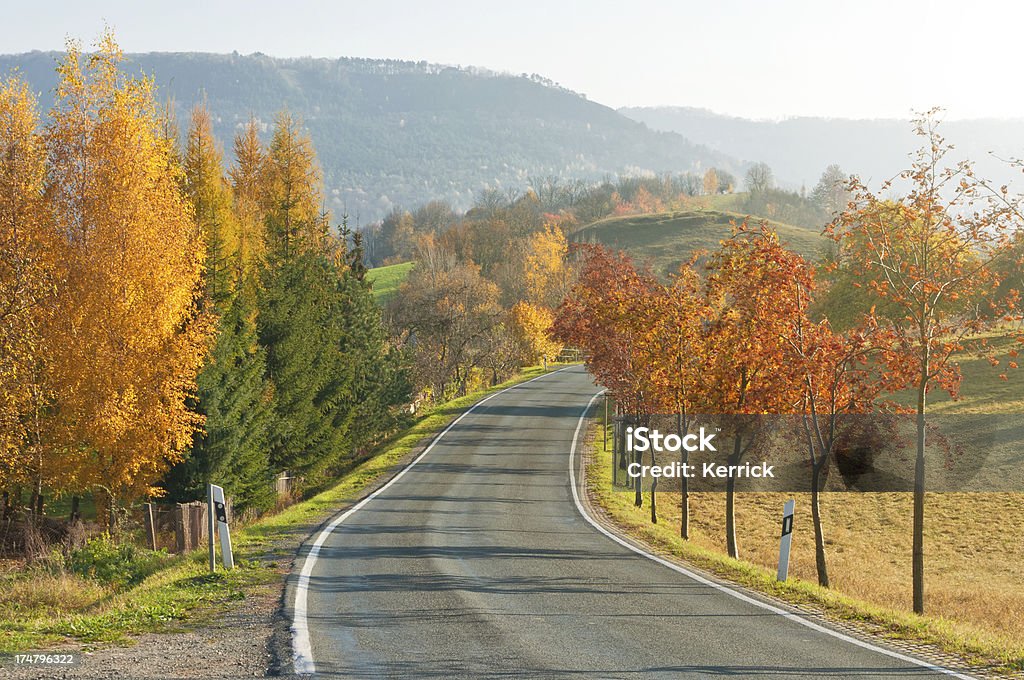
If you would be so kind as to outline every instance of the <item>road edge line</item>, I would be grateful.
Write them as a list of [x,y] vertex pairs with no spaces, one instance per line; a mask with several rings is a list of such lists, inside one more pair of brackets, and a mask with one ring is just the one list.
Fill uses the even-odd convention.
[[575,460],[580,431],[593,404],[605,391],[601,390],[592,396],[580,415],[573,437],[569,455],[569,465],[570,483],[573,499],[578,512],[591,526],[616,543],[635,553],[669,568],[700,583],[760,608],[782,616],[801,625],[851,644],[939,673],[964,680],[977,680],[972,676],[960,673],[896,651],[887,649],[845,634],[814,622],[798,614],[752,597],[718,582],[711,580],[670,561],[648,552],[640,547],[618,536],[593,519],[586,511],[581,501],[576,479]]
[[300,675],[310,675],[316,672],[312,653],[307,614],[309,581],[321,548],[331,533],[349,517],[396,482],[429,453],[442,438],[464,418],[489,400],[507,392],[573,367],[566,366],[519,383],[489,395],[474,403],[445,427],[440,433],[435,436],[421,453],[384,484],[338,515],[324,528],[320,531],[305,557],[295,587],[292,621],[290,626],[294,673]]

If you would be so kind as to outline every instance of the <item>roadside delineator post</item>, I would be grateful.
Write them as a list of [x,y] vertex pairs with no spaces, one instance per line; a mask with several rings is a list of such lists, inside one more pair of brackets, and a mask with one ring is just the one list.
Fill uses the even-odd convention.
[[233,569],[233,558],[230,539],[230,534],[227,520],[225,499],[222,487],[212,484],[208,484],[208,503],[209,563],[211,572],[215,571],[215,554],[214,539],[215,529],[220,538],[222,559],[224,569]]
[[782,527],[780,542],[779,560],[777,576],[777,581],[783,582],[787,581],[792,537],[793,523],[795,508],[795,500],[791,499],[786,501],[784,505]]

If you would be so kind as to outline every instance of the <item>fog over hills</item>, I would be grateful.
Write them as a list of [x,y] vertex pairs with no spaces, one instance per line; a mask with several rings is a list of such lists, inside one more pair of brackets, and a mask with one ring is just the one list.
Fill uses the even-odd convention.
[[[751,162],[764,161],[771,166],[777,179],[791,188],[812,187],[828,164],[838,162],[847,173],[857,174],[875,186],[907,167],[909,153],[920,145],[909,121],[887,119],[863,120],[798,117],[777,121],[757,121],[717,114],[703,109],[679,107],[639,107],[618,109],[624,114],[657,130],[673,131],[723,153]],[[939,130],[956,147],[950,159],[968,158],[975,161],[980,174],[998,183],[1009,183],[1021,175],[1000,159],[1024,156],[1024,118],[946,121]],[[1014,184],[1019,187],[1024,183],[1018,178]]]
[[[181,128],[186,126],[189,108],[205,96],[215,121],[215,132],[228,152],[237,127],[253,115],[269,128],[276,112],[285,107],[302,118],[311,133],[323,167],[329,208],[365,223],[379,218],[394,206],[413,208],[432,199],[446,199],[457,208],[466,208],[482,188],[523,189],[531,176],[594,180],[622,174],[695,171],[714,166],[740,174],[744,166],[726,155],[691,142],[676,133],[655,132],[617,112],[536,76],[511,76],[476,70],[400,61],[357,59],[278,59],[259,54],[151,53],[127,55],[125,69],[154,76],[160,100],[173,99]],[[34,52],[0,57],[0,74],[17,67],[40,95],[43,111],[50,107],[57,53]]]

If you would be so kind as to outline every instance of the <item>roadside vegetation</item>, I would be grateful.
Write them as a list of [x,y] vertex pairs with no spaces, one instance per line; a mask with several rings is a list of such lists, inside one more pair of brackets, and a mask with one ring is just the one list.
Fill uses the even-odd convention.
[[[680,493],[658,492],[659,523],[649,522],[650,493],[644,492],[644,508],[636,505],[631,491],[613,487],[611,475],[612,453],[604,450],[599,423],[590,430],[587,490],[592,500],[618,529],[647,543],[656,553],[672,556],[716,576],[824,614],[830,619],[851,622],[861,631],[889,639],[928,643],[984,668],[1016,674],[1024,670],[1024,550],[1018,529],[1024,522],[1024,494],[988,493],[928,493],[929,522],[925,537],[929,614],[921,616],[912,613],[910,554],[912,495],[904,493],[822,493],[821,510],[828,538],[830,587],[818,586],[809,493],[739,493],[736,500],[736,520],[741,544],[745,547],[741,560],[726,556],[724,493],[690,493],[689,540],[680,537]],[[785,500],[796,499],[789,580],[782,584],[776,580],[781,512]]]
[[[376,271],[367,269],[370,230],[354,232],[325,209],[322,173],[309,134],[300,120],[283,111],[268,130],[254,119],[238,127],[226,155],[205,102],[196,102],[183,126],[161,104],[151,78],[126,74],[114,35],[106,32],[90,54],[73,40],[56,70],[58,83],[49,112],[38,111],[35,95],[16,72],[0,83],[0,304],[0,544],[0,557],[32,559],[46,556],[52,546],[79,550],[87,537],[107,532],[115,542],[149,545],[143,530],[149,503],[158,505],[156,516],[170,519],[176,504],[202,501],[210,482],[223,486],[235,515],[247,521],[320,491],[411,422],[414,413],[500,383],[526,366],[556,359],[562,348],[544,335],[569,275],[566,240],[530,200],[520,201],[518,231],[479,263],[454,249],[442,219],[407,243],[417,257]],[[417,213],[445,217],[441,209]]]
[[423,410],[413,423],[343,474],[325,491],[240,529],[236,527],[232,534],[236,569],[226,572],[219,566],[215,573],[209,572],[205,549],[184,555],[171,555],[112,540],[103,534],[90,540],[81,547],[63,553],[58,549],[26,566],[20,561],[0,561],[0,655],[68,644],[98,645],[108,643],[130,643],[132,636],[151,631],[171,632],[209,621],[231,603],[263,593],[286,577],[291,558],[301,541],[321,522],[362,497],[372,485],[396,471],[416,449],[435,435],[468,407],[487,395],[546,373],[542,367],[531,367],[505,382]]

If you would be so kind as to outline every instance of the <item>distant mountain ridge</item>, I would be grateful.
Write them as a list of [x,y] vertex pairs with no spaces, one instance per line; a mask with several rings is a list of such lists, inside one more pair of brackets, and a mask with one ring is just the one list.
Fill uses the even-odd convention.
[[[791,188],[813,187],[827,164],[838,163],[846,172],[860,175],[876,186],[907,167],[907,155],[921,144],[908,120],[881,119],[867,120],[798,117],[775,121],[757,121],[714,113],[705,109],[681,107],[625,107],[618,111],[654,129],[676,132],[725,154],[750,162],[764,161],[771,166],[777,179]],[[981,175],[998,183],[1010,183],[1022,175],[1000,159],[1024,156],[1024,118],[946,121],[939,130],[956,149],[949,159],[969,158],[975,161]]]
[[[154,76],[161,100],[173,99],[180,125],[184,129],[191,106],[205,96],[215,123],[215,132],[228,153],[237,127],[254,115],[268,130],[275,114],[284,107],[302,118],[315,143],[324,172],[328,206],[337,214],[343,211],[365,223],[379,218],[395,206],[413,208],[432,199],[446,199],[459,209],[468,207],[475,193],[484,188],[523,189],[531,176],[594,180],[622,174],[697,171],[714,166],[740,174],[744,165],[726,155],[692,143],[675,133],[657,132],[610,109],[536,76],[511,76],[480,70],[392,60],[349,59],[279,59],[260,54],[150,53],[126,55],[125,69]],[[35,52],[0,57],[0,75],[17,67],[39,94],[44,112],[50,107],[58,53]]]

